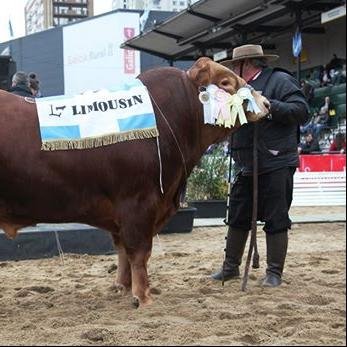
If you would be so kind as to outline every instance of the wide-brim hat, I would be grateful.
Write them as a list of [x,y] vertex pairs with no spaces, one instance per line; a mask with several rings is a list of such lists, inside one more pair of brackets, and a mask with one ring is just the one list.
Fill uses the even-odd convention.
[[221,64],[227,67],[231,66],[234,62],[247,59],[258,58],[264,58],[269,62],[271,62],[276,60],[280,57],[278,55],[270,54],[264,54],[262,46],[258,45],[247,44],[233,49],[232,59],[221,62]]

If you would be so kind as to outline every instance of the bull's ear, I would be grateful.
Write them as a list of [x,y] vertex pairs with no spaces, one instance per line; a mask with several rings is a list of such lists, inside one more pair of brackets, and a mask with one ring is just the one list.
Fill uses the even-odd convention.
[[188,75],[191,80],[195,85],[199,87],[202,86],[206,86],[210,84],[211,77],[211,64],[212,60],[211,59],[206,57],[203,57],[198,59],[188,71]]

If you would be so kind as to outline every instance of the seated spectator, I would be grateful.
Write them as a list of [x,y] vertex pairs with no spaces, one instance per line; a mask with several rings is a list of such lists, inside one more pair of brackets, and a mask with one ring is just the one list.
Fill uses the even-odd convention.
[[324,69],[322,65],[321,65],[317,67],[312,71],[311,77],[310,75],[310,80],[319,81],[321,81],[321,78],[323,74]]
[[329,151],[334,152],[338,151],[338,152],[342,153],[346,153],[346,143],[345,134],[341,133],[337,133],[333,141],[330,146]]
[[30,73],[29,76],[29,87],[33,96],[36,98],[41,97],[40,84],[39,80],[37,79],[37,75],[34,73]]
[[302,80],[301,81],[301,89],[306,98],[307,102],[310,104],[314,96],[314,87],[307,82],[308,81]]
[[333,58],[331,60],[326,66],[326,68],[328,72],[329,75],[330,73],[330,71],[333,70],[337,70],[342,68],[342,59],[338,58],[336,54],[333,54]]
[[22,71],[18,71],[13,75],[12,80],[12,86],[9,90],[9,93],[10,92],[17,95],[25,97],[33,97],[33,96],[29,87],[29,79],[28,75],[24,72]]
[[312,133],[307,133],[305,137],[305,141],[304,142],[299,144],[298,149],[299,154],[308,154],[314,152],[320,152],[320,148],[318,140],[315,138],[314,137]]
[[341,83],[346,83],[346,64],[343,64],[343,66],[341,70],[336,70],[332,78],[332,82],[334,85],[343,84]]
[[321,87],[323,87],[327,86],[331,84],[331,80],[328,69],[326,68],[325,67],[322,73],[320,81]]
[[334,105],[330,100],[330,96],[326,96],[324,104],[320,107],[319,113],[314,115],[311,119],[310,122],[300,127],[301,134],[302,133],[312,132],[317,138],[320,134],[321,130],[322,130],[328,127],[329,117],[332,117],[336,115],[336,110]]

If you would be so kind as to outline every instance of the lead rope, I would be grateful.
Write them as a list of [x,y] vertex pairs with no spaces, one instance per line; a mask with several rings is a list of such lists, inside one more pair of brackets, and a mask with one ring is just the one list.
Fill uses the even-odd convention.
[[[180,153],[184,169],[186,179],[188,178],[188,174],[186,166],[186,162],[182,151],[180,147],[179,143],[169,123],[158,105],[153,97],[149,91],[148,92],[150,97],[157,108],[158,109],[160,114],[166,123],[176,143],[178,149]],[[159,140],[158,143],[159,145]]]
[[159,162],[160,173],[160,177],[159,177],[161,193],[164,195],[163,185],[162,178],[162,165],[160,149],[159,142],[159,136],[156,137],[156,138],[158,154]]
[[65,264],[64,259],[65,261],[64,257],[64,253],[60,242],[59,236],[57,231],[56,230],[54,231],[56,240],[57,246],[58,251],[62,265],[64,265]]
[[[257,228],[258,200],[258,155],[257,151],[258,137],[258,125],[256,122],[254,125],[253,156],[253,201],[252,222],[252,226],[250,244],[246,263],[242,283],[241,290],[246,292],[246,288],[248,279],[249,269],[253,251],[254,247],[253,269],[257,264],[259,268],[259,256],[257,248],[256,240]],[[258,264],[255,262],[258,261]]]

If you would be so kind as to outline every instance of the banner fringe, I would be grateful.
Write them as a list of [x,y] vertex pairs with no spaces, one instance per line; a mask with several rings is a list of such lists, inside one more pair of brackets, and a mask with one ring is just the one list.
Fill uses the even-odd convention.
[[157,128],[152,128],[150,129],[145,129],[135,130],[127,132],[110,134],[97,137],[90,137],[82,139],[74,140],[54,140],[46,141],[42,142],[41,150],[50,151],[58,150],[81,149],[90,149],[113,144],[130,140],[134,140],[151,138],[160,136]]

